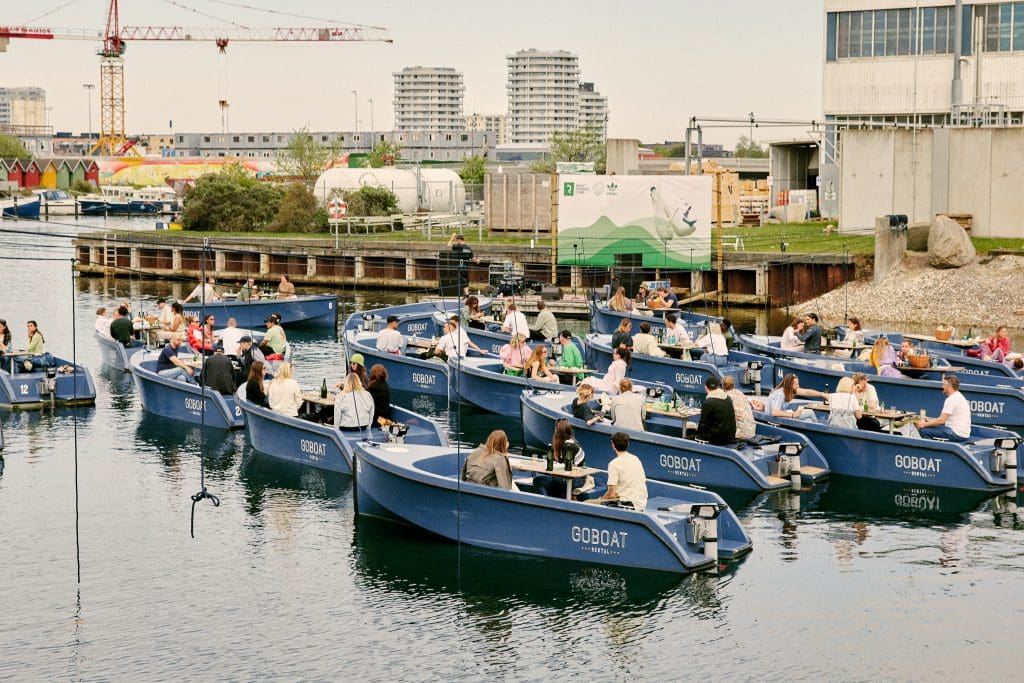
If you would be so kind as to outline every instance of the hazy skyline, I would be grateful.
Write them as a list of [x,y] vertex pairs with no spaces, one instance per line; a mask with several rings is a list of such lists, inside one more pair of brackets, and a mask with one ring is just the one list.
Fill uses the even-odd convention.
[[[285,16],[281,12],[390,28],[394,43],[268,44],[231,44],[225,62],[212,43],[129,42],[125,57],[127,125],[129,133],[167,133],[172,120],[174,132],[219,131],[222,123],[217,101],[225,94],[230,103],[231,131],[346,130],[355,127],[354,90],[358,92],[360,129],[369,131],[371,98],[374,130],[392,129],[393,72],[407,66],[450,66],[465,73],[465,113],[506,113],[506,55],[521,49],[564,49],[580,55],[581,81],[592,81],[609,102],[609,137],[636,137],[646,142],[682,139],[690,116],[745,116],[751,111],[761,118],[821,118],[822,0],[791,2],[728,1],[716,3],[654,0],[633,5],[601,1],[574,5],[522,0],[514,5],[483,6],[478,3],[394,0],[340,6],[326,0],[291,0],[284,10],[277,0],[172,0],[121,0],[121,25],[228,26],[198,12],[229,19],[248,27],[324,25],[322,21]],[[81,84],[99,82],[96,42],[12,40],[0,58],[0,86],[43,86],[55,130],[87,131],[87,94]],[[43,27],[99,29],[105,18],[107,0],[78,0],[29,25]],[[8,6],[0,9],[0,25],[22,25],[68,1],[46,0],[31,10]],[[706,130],[705,141],[732,144],[747,128]],[[92,97],[93,129],[99,130],[98,86]],[[789,135],[769,129],[754,133],[761,141]],[[275,9],[278,14],[242,9],[240,5]],[[226,90],[221,81],[226,64]]]

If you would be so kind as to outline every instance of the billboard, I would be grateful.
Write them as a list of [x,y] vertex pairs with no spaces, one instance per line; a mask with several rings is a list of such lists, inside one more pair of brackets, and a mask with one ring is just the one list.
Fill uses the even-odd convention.
[[620,176],[560,175],[558,194],[558,264],[568,265],[615,266],[615,254],[641,254],[643,267],[693,269],[710,268],[712,215],[712,176]]

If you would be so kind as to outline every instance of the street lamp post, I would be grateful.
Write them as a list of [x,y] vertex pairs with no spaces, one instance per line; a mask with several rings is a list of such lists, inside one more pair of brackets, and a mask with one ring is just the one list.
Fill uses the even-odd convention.
[[353,90],[352,93],[354,97],[354,114],[355,130],[355,134],[358,134],[359,130],[358,107],[358,95],[356,90]]
[[88,146],[91,150],[93,134],[91,114],[91,99],[92,91],[96,88],[95,84],[87,83],[82,85],[87,93],[87,104],[88,126],[88,139],[89,141]]
[[371,138],[370,142],[372,150],[374,143],[374,117],[373,113],[374,111],[373,100],[372,98],[368,100],[370,107],[370,132]]

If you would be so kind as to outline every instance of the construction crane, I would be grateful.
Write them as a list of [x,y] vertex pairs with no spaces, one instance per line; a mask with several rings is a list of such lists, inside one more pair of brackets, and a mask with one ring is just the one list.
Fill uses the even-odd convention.
[[[0,26],[0,52],[5,52],[10,39],[61,40],[97,40],[102,43],[98,53],[100,60],[100,78],[101,128],[99,140],[90,151],[90,155],[121,156],[129,153],[138,154],[133,150],[134,142],[126,137],[125,113],[124,55],[127,41],[192,41],[213,42],[222,54],[231,42],[348,42],[361,41],[392,42],[388,29],[361,25],[336,25],[308,28],[188,28],[177,26],[120,26],[118,0],[109,0],[105,29],[101,31],[81,29],[58,29],[23,26]],[[221,100],[222,111],[227,105],[226,100]]]

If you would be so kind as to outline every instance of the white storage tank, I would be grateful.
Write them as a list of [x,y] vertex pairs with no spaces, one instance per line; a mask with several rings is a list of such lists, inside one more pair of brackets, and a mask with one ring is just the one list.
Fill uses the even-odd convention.
[[459,174],[450,169],[422,167],[420,171],[420,200],[421,208],[434,212],[460,213],[465,210],[466,192],[464,184]]
[[335,190],[342,191],[358,190],[362,186],[384,187],[392,191],[398,199],[399,210],[406,214],[416,213],[418,209],[418,190],[416,172],[410,170],[388,167],[382,168],[333,168],[326,171],[317,179],[313,193],[322,204],[328,203]]

